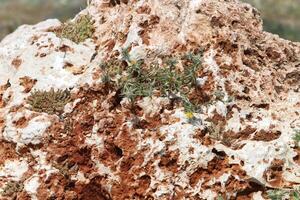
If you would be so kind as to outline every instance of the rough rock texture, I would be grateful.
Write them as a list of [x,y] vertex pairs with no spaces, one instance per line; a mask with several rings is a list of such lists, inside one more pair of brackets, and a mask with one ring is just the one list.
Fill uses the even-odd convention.
[[[90,14],[95,22],[94,37],[78,44],[66,39],[58,38],[53,31],[62,25],[58,20],[48,20],[33,26],[23,25],[0,43],[0,184],[1,199],[81,199],[85,200],[128,199],[217,199],[267,199],[266,191],[270,189],[290,189],[300,185],[299,149],[294,140],[295,132],[300,129],[300,95],[299,91],[300,69],[300,44],[287,41],[262,31],[262,23],[258,11],[249,5],[233,0],[137,0],[124,1],[92,0],[87,8],[79,14]],[[156,96],[137,99],[134,112],[130,107],[127,98],[120,99],[116,92],[101,81],[102,70],[99,66],[103,61],[113,58],[119,58],[123,48],[128,48],[132,60],[144,59],[147,64],[154,60],[161,62],[161,57],[203,49],[203,67],[197,72],[199,85],[194,97],[202,102],[200,112],[194,114],[197,123],[192,123],[182,107],[171,105],[169,98]],[[72,101],[66,105],[63,114],[58,115],[32,111],[26,100],[33,90],[48,90],[52,89],[71,89]],[[136,119],[143,123],[136,125]]]

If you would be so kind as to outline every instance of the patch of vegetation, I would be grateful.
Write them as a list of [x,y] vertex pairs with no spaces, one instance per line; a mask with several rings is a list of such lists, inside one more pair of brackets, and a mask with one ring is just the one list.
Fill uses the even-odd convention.
[[268,192],[268,197],[272,200],[282,200],[284,197],[285,195],[286,197],[287,193],[286,191],[278,190],[271,190],[269,191]]
[[217,200],[224,200],[224,199],[220,193],[217,198]]
[[300,200],[300,191],[294,191],[293,190],[292,195],[293,200]]
[[[122,59],[109,61],[101,64],[101,67],[104,72],[101,80],[105,83],[112,83],[121,90],[122,96],[128,98],[132,103],[138,97],[143,97],[152,96],[154,93],[172,99],[179,99],[185,108],[185,111],[190,113],[195,112],[199,109],[197,105],[195,105],[189,100],[188,95],[196,86],[196,80],[197,76],[196,73],[201,67],[202,52],[190,53],[186,55],[166,58],[165,59],[162,65],[155,63],[151,63],[150,65],[146,65],[143,60],[133,61],[130,57],[127,49],[122,51]],[[177,65],[180,60],[183,65],[183,69],[179,69]]]
[[70,40],[76,43],[84,42],[87,39],[92,37],[94,32],[94,27],[93,25],[94,23],[91,16],[89,15],[81,15],[83,16],[79,16],[73,23],[73,21],[69,21],[63,24],[60,30],[57,30],[56,33],[60,38],[65,38]]
[[59,173],[63,175],[65,178],[69,179],[72,173],[73,173],[77,172],[78,168],[78,165],[76,164],[70,164],[70,163],[66,161],[62,163],[53,163],[53,167],[59,170]]
[[64,107],[71,99],[70,91],[66,89],[67,90],[59,90],[55,91],[52,87],[50,91],[45,91],[35,90],[35,91],[31,93],[27,100],[27,103],[31,105],[31,110],[38,112],[45,112],[49,114],[60,114],[64,111]]
[[269,190],[268,193],[268,197],[272,200],[283,200],[287,199],[296,200],[300,200],[300,190],[298,189],[294,189],[292,190]]
[[9,181],[5,186],[3,189],[4,190],[0,193],[4,196],[7,196],[12,197],[16,195],[17,193],[22,191],[24,187],[24,185],[22,183],[14,181]]
[[296,132],[293,139],[294,139],[295,142],[298,147],[298,143],[300,142],[300,131],[299,130],[297,131]]

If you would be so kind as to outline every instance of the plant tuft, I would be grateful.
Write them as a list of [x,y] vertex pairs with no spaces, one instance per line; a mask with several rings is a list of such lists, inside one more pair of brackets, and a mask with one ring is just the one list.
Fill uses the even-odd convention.
[[38,112],[45,112],[49,114],[60,114],[64,111],[64,107],[71,99],[70,91],[66,89],[67,90],[59,90],[55,91],[52,87],[50,91],[45,91],[35,90],[35,91],[31,93],[27,100],[27,103],[31,105],[31,110]]
[[[122,96],[127,98],[132,102],[138,97],[143,97],[152,96],[154,92],[158,93],[163,96],[175,99],[180,99],[187,113],[197,112],[199,110],[199,106],[195,105],[189,100],[188,95],[193,90],[192,88],[196,87],[196,80],[197,76],[196,72],[200,69],[201,65],[202,53],[195,54],[193,53],[178,57],[167,57],[161,66],[155,63],[151,63],[150,65],[146,65],[143,60],[134,61],[130,57],[128,49],[123,49],[121,53],[122,56],[121,60],[112,60],[102,63],[100,66],[103,71],[102,80],[103,83],[112,82],[121,92]],[[180,61],[184,63],[184,69],[182,70],[177,69],[176,66]]]
[[61,38],[65,38],[70,40],[76,43],[84,42],[86,39],[91,38],[94,32],[94,28],[92,18],[90,15],[81,15],[83,16],[79,16],[74,22],[72,21],[65,22],[62,26],[61,29],[56,31],[55,33]]

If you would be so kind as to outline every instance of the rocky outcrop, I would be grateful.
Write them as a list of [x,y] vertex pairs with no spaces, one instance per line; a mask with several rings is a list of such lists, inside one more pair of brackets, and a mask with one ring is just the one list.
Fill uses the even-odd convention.
[[[268,191],[279,189],[287,194],[300,184],[299,152],[297,136],[300,129],[299,109],[300,45],[281,39],[277,36],[263,31],[259,13],[255,8],[235,0],[163,0],[159,1],[151,0],[114,1],[94,0],[75,18],[74,23],[82,16],[89,16],[93,25],[93,36],[78,44],[66,36],[73,31],[56,20],[48,20],[33,26],[23,25],[0,43],[0,157],[0,177],[1,199],[182,199],[268,199]],[[75,33],[81,35],[84,28]]]

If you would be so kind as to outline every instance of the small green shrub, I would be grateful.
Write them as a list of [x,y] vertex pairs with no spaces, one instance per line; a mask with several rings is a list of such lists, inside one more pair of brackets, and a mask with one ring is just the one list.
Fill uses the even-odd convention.
[[[152,62],[150,65],[146,65],[143,60],[135,61],[131,60],[130,56],[127,49],[123,49],[122,52],[122,59],[118,61],[114,60],[103,63],[100,66],[103,71],[102,81],[105,83],[112,82],[120,89],[123,96],[128,98],[133,102],[138,97],[145,97],[153,95],[154,91],[159,92],[163,96],[180,99],[187,112],[194,112],[199,108],[188,100],[188,93],[192,90],[185,90],[190,89],[196,86],[197,70],[199,70],[201,63],[202,53],[196,54],[191,53],[180,57],[171,57],[165,60],[164,64],[161,66]],[[183,71],[176,69],[176,65],[179,60],[186,62]],[[121,65],[125,63],[125,65]]]
[[83,15],[81,16],[73,22],[71,21],[65,22],[62,26],[60,30],[56,31],[56,34],[61,38],[65,38],[70,40],[76,43],[84,42],[86,39],[91,38],[94,32],[94,28],[92,19],[90,15]]
[[38,112],[45,112],[49,114],[60,114],[64,111],[64,107],[71,99],[70,91],[66,89],[67,90],[59,90],[55,91],[53,88],[49,91],[43,91],[37,90],[31,93],[27,100],[27,103],[31,105],[31,110]]

